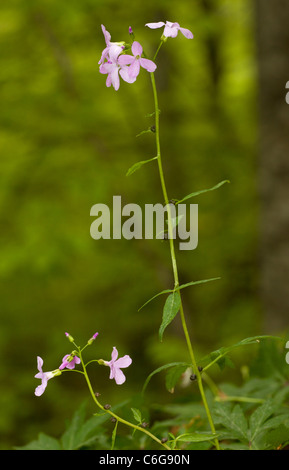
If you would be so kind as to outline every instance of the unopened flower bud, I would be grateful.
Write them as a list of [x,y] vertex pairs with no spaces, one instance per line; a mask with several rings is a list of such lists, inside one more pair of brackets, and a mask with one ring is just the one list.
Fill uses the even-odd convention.
[[92,344],[98,335],[100,333],[96,332],[88,341],[87,344],[90,345]]
[[190,377],[191,382],[192,381],[195,381],[197,378],[196,374],[192,374]]
[[65,334],[68,339],[70,342],[74,342],[74,338],[68,333],[66,332]]
[[110,409],[111,407],[111,405],[109,404],[105,404],[103,408],[106,410]]

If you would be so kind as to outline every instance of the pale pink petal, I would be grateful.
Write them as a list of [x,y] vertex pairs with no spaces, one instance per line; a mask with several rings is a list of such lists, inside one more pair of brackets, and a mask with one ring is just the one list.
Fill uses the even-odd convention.
[[122,371],[119,369],[115,369],[114,380],[115,378],[116,384],[120,385],[124,383],[126,380],[126,378]]
[[109,45],[111,39],[111,35],[110,34],[106,29],[104,25],[101,25],[102,32],[103,32],[106,44]]
[[118,68],[115,68],[111,73],[111,82],[113,86],[116,91],[119,89],[120,83],[118,72]]
[[115,62],[122,51],[123,49],[123,47],[118,45],[111,45],[109,48],[109,58],[114,62]]
[[44,380],[43,378],[42,384],[38,386],[35,390],[35,395],[37,396],[41,396],[44,392],[46,388],[47,384],[47,380]]
[[184,36],[189,39],[193,39],[194,35],[193,37],[193,33],[189,30],[185,28],[181,28],[181,26],[179,29]]
[[62,364],[60,365],[59,370],[61,370],[65,368],[72,369],[74,369],[75,365],[80,363],[81,362],[79,358],[76,356],[73,357],[73,358],[70,362],[66,360],[70,355],[65,355],[62,360]]
[[111,359],[112,361],[116,361],[118,356],[118,351],[115,346],[114,348],[113,346],[113,350],[111,355]]
[[157,67],[155,63],[149,59],[141,58],[140,61],[140,65],[144,68],[149,72],[153,72],[155,71]]
[[128,72],[131,78],[136,78],[138,75],[140,71],[140,65],[139,60],[135,59],[130,66]]
[[175,38],[177,36],[178,32],[178,28],[175,26],[176,27],[171,27],[167,25],[166,25],[164,29],[164,31],[163,35],[166,37],[170,37]]
[[113,362],[111,365],[110,363],[110,374],[109,378],[112,379],[116,378],[115,377],[115,370]]
[[131,77],[129,74],[129,67],[125,66],[119,70],[119,73],[123,80],[127,82],[128,83],[134,83],[136,81],[136,77]]
[[132,52],[134,56],[141,56],[143,52],[143,49],[140,43],[136,41],[134,41],[131,48]]
[[108,74],[106,81],[106,86],[109,87],[111,86],[112,82],[111,78],[111,74]]
[[116,361],[114,363],[115,368],[126,368],[130,366],[132,362],[132,360],[129,355],[126,355],[120,358]]
[[144,26],[147,26],[152,29],[160,28],[161,27],[165,25],[165,23],[163,22],[158,22],[154,23],[148,23]]
[[125,55],[121,55],[118,57],[118,61],[119,65],[124,66],[122,65],[127,65],[131,64],[134,60],[134,56],[130,55],[123,54]]
[[41,357],[37,356],[37,369],[41,372],[42,372],[43,360]]

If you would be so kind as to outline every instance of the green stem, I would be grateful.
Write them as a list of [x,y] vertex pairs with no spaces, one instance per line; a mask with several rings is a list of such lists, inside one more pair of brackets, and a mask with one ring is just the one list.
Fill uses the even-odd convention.
[[[160,179],[165,204],[168,209],[168,234],[174,281],[175,290],[179,285],[179,281],[176,257],[175,253],[173,235],[173,231],[170,206],[165,181],[161,157],[160,136],[160,125],[159,118],[160,112],[159,108],[157,91],[154,73],[150,73],[154,99],[155,109],[155,131],[156,141],[157,157]],[[209,423],[212,433],[216,433],[215,428],[204,390],[201,375],[198,369],[189,334],[187,326],[182,303],[182,299],[181,298],[180,313],[181,321],[192,365],[197,378],[198,385]],[[216,437],[215,442],[216,447],[219,451],[219,443]],[[162,41],[155,55],[156,56],[162,43]]]
[[172,450],[171,449],[168,445],[164,443],[149,431],[146,429],[132,423],[120,417],[113,412],[109,409],[107,409],[103,406],[101,404],[98,400],[93,390],[84,362],[82,356],[80,348],[79,350],[79,357],[80,357],[83,369],[83,373],[85,377],[89,390],[93,400],[95,403],[102,411],[107,413],[117,420],[117,422],[120,422],[124,424],[149,436],[149,437],[168,450]]

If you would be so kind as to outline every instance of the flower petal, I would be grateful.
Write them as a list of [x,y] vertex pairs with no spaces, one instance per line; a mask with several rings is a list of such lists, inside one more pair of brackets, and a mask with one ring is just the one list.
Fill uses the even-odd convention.
[[178,29],[177,26],[172,26],[166,25],[164,29],[164,31],[163,35],[166,37],[170,37],[174,38],[176,37],[178,33]]
[[125,355],[117,360],[114,364],[115,368],[126,368],[130,366],[132,362],[132,360],[129,355]]
[[114,363],[111,363],[109,364],[110,368],[110,374],[109,378],[112,379],[116,378],[115,377],[115,373],[116,371],[114,367]]
[[44,392],[46,388],[47,384],[47,380],[46,382],[43,381],[41,385],[38,386],[35,390],[35,395],[37,396],[41,396]]
[[118,72],[118,68],[117,68],[113,70],[110,75],[111,77],[111,82],[113,86],[116,91],[119,89],[120,83]]
[[103,32],[106,44],[109,45],[111,39],[111,35],[110,34],[106,29],[104,25],[101,25],[102,32]]
[[144,68],[149,72],[153,72],[155,71],[157,67],[155,63],[154,62],[150,60],[145,58],[141,58],[140,61],[140,65]]
[[106,86],[109,87],[111,86],[112,82],[111,78],[111,74],[108,74],[106,81]]
[[123,66],[119,71],[119,73],[123,80],[127,82],[128,83],[134,83],[136,81],[136,77],[131,77],[129,74],[129,67],[127,66]]
[[189,39],[193,39],[194,35],[193,37],[193,33],[189,30],[185,28],[181,28],[181,26],[179,29],[184,36]]
[[125,65],[129,65],[134,61],[134,57],[132,55],[128,55],[124,54],[125,55],[120,55],[118,58],[118,64],[122,66]]
[[148,23],[144,25],[147,26],[152,29],[156,29],[161,27],[165,25],[165,23],[163,22],[157,22],[153,23]]
[[115,346],[114,348],[113,346],[113,350],[111,355],[111,359],[112,361],[116,361],[116,360],[118,356],[118,351]]
[[37,369],[40,371],[38,372],[42,372],[43,360],[41,357],[37,356]]
[[134,41],[131,48],[132,52],[134,56],[141,56],[143,52],[143,49],[140,43],[136,41]]
[[123,372],[119,369],[115,369],[114,380],[115,378],[116,384],[120,385],[124,383],[126,380],[126,378]]
[[118,45],[111,45],[109,48],[109,58],[114,62],[116,62],[118,57],[122,51],[123,49],[123,47]]
[[128,72],[130,77],[133,79],[137,77],[140,71],[140,65],[139,60],[135,59],[130,66]]

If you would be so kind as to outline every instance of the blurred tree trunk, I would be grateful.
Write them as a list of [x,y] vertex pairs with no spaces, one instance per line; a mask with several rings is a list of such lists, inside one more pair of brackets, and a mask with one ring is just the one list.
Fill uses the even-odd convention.
[[275,331],[289,328],[289,106],[286,102],[286,84],[289,79],[289,5],[288,0],[256,0],[257,43],[258,47],[259,77],[260,146],[259,175],[261,203],[261,293],[265,316],[265,327]]

